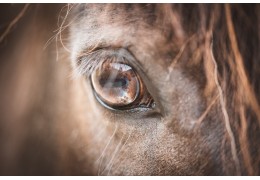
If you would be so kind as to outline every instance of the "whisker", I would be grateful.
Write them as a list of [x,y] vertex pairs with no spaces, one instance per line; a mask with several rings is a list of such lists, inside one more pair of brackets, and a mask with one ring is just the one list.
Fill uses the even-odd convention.
[[[131,128],[130,132],[128,136],[128,137],[123,145],[122,145],[120,150],[118,154],[120,154],[121,153],[123,149],[126,145],[132,134],[134,128]],[[120,161],[117,167],[116,169],[115,167],[115,171],[119,168],[122,162],[123,161]],[[111,170],[113,165],[110,167]],[[126,153],[121,154],[123,155]]]
[[108,168],[109,170],[107,174],[108,176],[111,169],[111,163],[113,166],[113,161],[118,151],[123,139],[125,135],[125,133],[120,140],[118,144],[115,149],[115,151],[114,151],[112,156],[108,164],[101,174],[103,174],[103,172],[105,172]]
[[103,160],[104,154],[113,138],[115,136],[118,126],[118,125],[117,123],[114,131],[112,135],[109,140],[100,156],[97,160],[96,162],[100,161],[99,162],[98,171],[98,175],[100,175],[100,171]]

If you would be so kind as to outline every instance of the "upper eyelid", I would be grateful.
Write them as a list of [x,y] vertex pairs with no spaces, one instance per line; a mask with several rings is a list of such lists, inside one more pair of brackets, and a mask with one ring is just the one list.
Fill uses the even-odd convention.
[[112,59],[114,56],[116,61],[124,61],[125,63],[136,64],[136,60],[131,54],[129,51],[123,48],[114,48],[108,47],[110,48],[98,48],[88,53],[81,53],[81,54],[77,59],[76,65],[77,63],[76,69],[77,73],[81,74],[80,75],[84,74],[90,76],[95,69],[106,60],[111,59]]

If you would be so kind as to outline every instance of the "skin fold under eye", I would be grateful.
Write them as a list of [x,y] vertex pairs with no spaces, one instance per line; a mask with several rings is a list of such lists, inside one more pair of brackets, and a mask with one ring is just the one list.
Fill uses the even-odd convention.
[[107,60],[103,62],[101,66],[94,71],[91,76],[92,87],[99,102],[106,107],[111,109],[118,110],[133,109],[141,106],[145,106],[148,108],[153,104],[153,100],[150,94],[149,94],[137,72],[129,65],[125,63],[119,62],[112,62]]

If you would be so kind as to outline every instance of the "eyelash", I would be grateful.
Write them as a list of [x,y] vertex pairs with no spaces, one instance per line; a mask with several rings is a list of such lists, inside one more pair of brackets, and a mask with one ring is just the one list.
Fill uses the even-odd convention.
[[[101,49],[97,49],[91,52],[85,53],[86,54],[83,53],[77,61],[77,73],[84,75],[90,76],[96,68],[97,69],[104,61],[109,60],[112,62],[120,62],[125,63],[130,65],[129,60],[133,60],[133,57],[130,56],[126,49],[117,49],[103,48],[99,48]],[[120,57],[120,61],[119,59]]]

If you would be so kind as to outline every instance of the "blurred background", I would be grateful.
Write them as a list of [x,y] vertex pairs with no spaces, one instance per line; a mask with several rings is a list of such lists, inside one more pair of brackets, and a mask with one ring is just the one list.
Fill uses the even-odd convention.
[[[73,166],[74,154],[63,146],[64,142],[62,137],[66,134],[66,126],[61,125],[66,122],[64,116],[69,119],[69,112],[65,115],[62,113],[66,107],[70,83],[68,76],[69,72],[69,67],[64,54],[57,59],[57,49],[55,40],[45,47],[47,42],[55,35],[55,31],[58,27],[58,19],[62,17],[60,13],[64,4],[0,4],[0,76],[0,175],[43,175],[70,174],[77,173],[77,168]],[[65,154],[69,154],[67,161],[71,163],[63,163]]]

